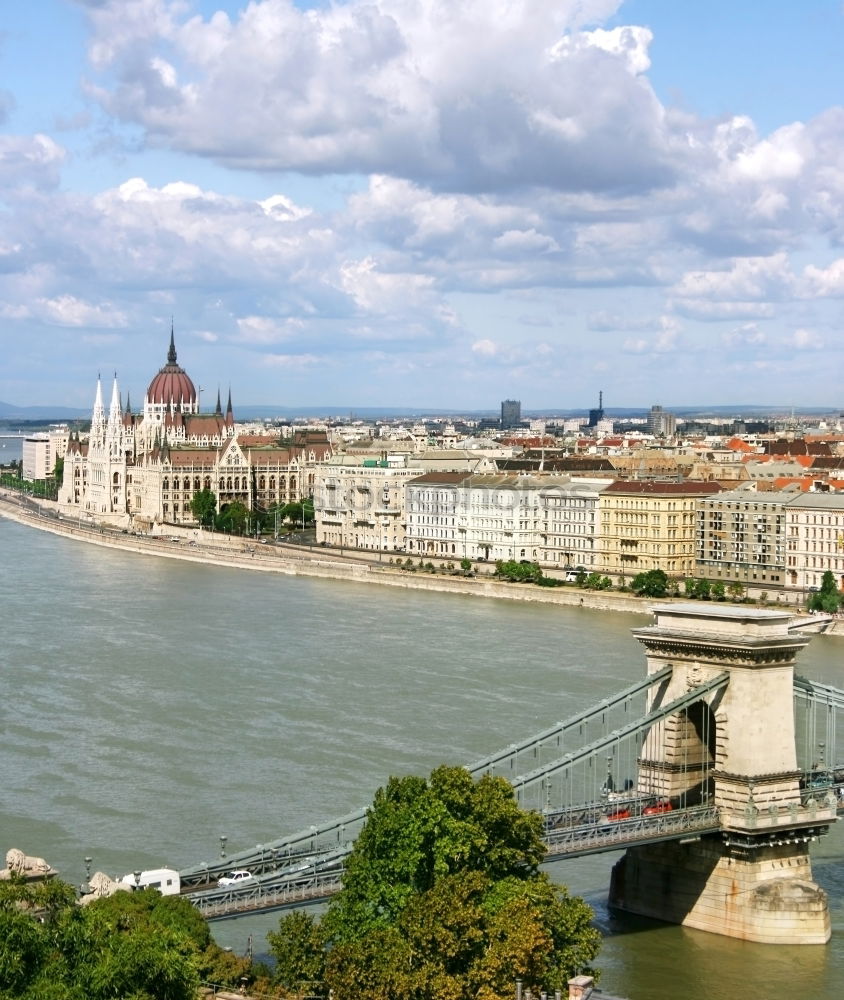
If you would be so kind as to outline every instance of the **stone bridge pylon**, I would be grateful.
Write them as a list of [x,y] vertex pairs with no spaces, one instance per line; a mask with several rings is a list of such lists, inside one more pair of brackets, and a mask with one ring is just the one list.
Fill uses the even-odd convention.
[[789,631],[795,618],[786,612],[681,604],[655,607],[655,624],[632,631],[646,649],[649,675],[671,666],[671,679],[651,692],[649,709],[665,703],[725,673],[727,683],[646,735],[639,765],[639,790],[691,805],[701,800],[713,803],[719,810],[721,831],[688,842],[674,841],[630,848],[613,869],[609,902],[616,908],[742,939],[771,943],[825,944],[831,933],[827,896],[812,879],[808,847],[838,817],[834,798],[801,790],[795,739],[794,706],[794,661],[810,636]]

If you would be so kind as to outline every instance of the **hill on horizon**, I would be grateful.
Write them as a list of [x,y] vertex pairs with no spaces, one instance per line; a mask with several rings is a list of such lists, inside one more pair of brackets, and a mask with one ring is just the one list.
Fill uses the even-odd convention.
[[[327,417],[358,418],[362,419],[393,418],[421,419],[427,417],[467,417],[477,419],[498,418],[498,409],[482,409],[478,410],[436,407],[390,407],[325,405],[296,407],[271,404],[253,405],[237,406],[235,416],[238,420],[268,418]],[[842,411],[836,407],[790,407],[779,405],[718,405],[664,406],[666,411],[685,418],[727,417],[732,416],[738,418],[796,415],[807,416],[837,415]],[[90,408],[76,408],[58,405],[18,406],[0,400],[0,419],[30,421],[62,421],[89,420],[91,413]],[[588,408],[571,407],[567,408],[548,407],[543,409],[525,409],[522,413],[523,419],[555,417],[559,419],[588,416]],[[618,420],[646,417],[650,407],[604,407],[604,413],[609,418]]]

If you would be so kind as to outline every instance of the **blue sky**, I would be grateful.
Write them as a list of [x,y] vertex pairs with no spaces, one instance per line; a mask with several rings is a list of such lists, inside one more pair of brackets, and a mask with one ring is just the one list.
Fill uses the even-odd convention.
[[136,403],[165,357],[172,316],[180,361],[213,402],[218,385],[241,404],[489,408],[517,397],[525,410],[593,406],[601,389],[607,406],[722,404],[843,407],[841,330],[844,317],[844,9],[839,1],[688,4],[665,0],[354,0],[332,4],[283,0],[32,0],[3,6],[0,28],[0,400],[18,405],[90,406],[98,373],[117,376]]

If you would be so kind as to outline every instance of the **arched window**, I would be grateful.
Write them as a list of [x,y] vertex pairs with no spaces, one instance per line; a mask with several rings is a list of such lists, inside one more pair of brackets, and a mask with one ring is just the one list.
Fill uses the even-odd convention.
[[226,481],[226,487],[228,491],[232,491],[232,478],[228,477]]
[[262,475],[259,479],[259,489],[263,491],[266,489],[266,477]]
[[169,486],[169,480],[166,476],[163,480],[162,486],[163,490],[168,491],[170,487]]
[[198,492],[201,488],[200,481],[200,479],[197,475],[194,479],[194,490]]
[[235,477],[234,482],[234,488],[237,492],[240,488],[240,477]]
[[276,481],[275,476],[270,476],[269,481],[269,489],[273,492],[276,488]]
[[204,488],[208,490],[212,489],[211,488],[211,481],[210,476],[206,476],[204,482]]

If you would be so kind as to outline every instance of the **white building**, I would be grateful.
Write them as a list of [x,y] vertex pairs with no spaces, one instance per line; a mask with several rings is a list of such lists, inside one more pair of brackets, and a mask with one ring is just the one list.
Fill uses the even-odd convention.
[[67,446],[69,435],[66,427],[51,428],[49,432],[34,434],[24,440],[22,450],[22,478],[29,481],[38,481],[45,480],[53,476],[57,459],[63,456]]
[[575,480],[565,477],[506,474],[468,474],[456,472],[430,472],[407,482],[407,552],[423,557],[537,562],[550,568],[593,567],[599,550],[597,506],[600,493],[612,480]]
[[295,430],[291,444],[281,444],[277,434],[254,435],[235,427],[230,394],[224,415],[218,391],[215,412],[200,414],[197,390],[188,374],[178,365],[172,327],[167,362],[151,380],[140,415],[132,414],[128,399],[124,409],[115,377],[108,412],[104,408],[102,388],[98,379],[89,437],[86,442],[75,436],[68,441],[59,502],[71,509],[127,526],[135,523],[144,530],[157,523],[195,524],[191,501],[196,493],[207,489],[214,494],[217,512],[234,503],[265,512],[311,495],[315,467],[332,452],[325,431]]
[[407,465],[404,456],[392,456],[376,459],[356,459],[349,456],[338,456],[315,470],[313,498],[317,543],[343,547],[394,552],[405,549],[405,482],[419,475],[421,470]]
[[542,518],[540,563],[550,568],[582,568],[589,572],[597,571],[601,548],[599,506],[601,493],[612,483],[613,479],[553,477],[541,490],[540,503]]
[[838,589],[844,592],[844,493],[809,492],[799,494],[785,505],[786,537],[786,581],[788,587],[804,591],[820,587],[824,572],[831,571],[835,578]]

